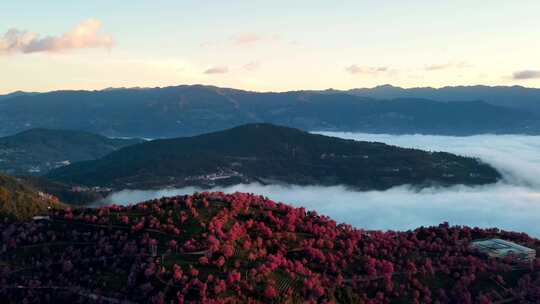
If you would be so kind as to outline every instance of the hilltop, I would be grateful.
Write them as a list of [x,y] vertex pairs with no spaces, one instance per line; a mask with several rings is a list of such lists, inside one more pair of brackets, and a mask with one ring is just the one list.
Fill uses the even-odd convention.
[[14,135],[0,138],[0,171],[12,175],[41,175],[45,174],[52,169],[69,164],[73,162],[88,160],[99,158],[113,151],[126,146],[142,142],[140,139],[114,139],[86,132],[66,130],[32,129]]
[[14,92],[0,95],[0,101],[11,98],[21,96],[27,96],[39,94],[39,93],[32,92],[16,91]]
[[62,207],[63,205],[59,203],[57,198],[42,192],[40,192],[30,187],[17,179],[2,175],[0,175],[0,217],[25,219],[37,215],[47,213],[49,207]]
[[38,302],[63,303],[85,302],[94,299],[110,303],[403,303],[538,303],[540,299],[540,258],[525,264],[512,259],[487,258],[471,249],[471,241],[487,238],[502,238],[540,251],[540,241],[521,233],[455,226],[445,224],[402,232],[389,232],[359,230],[304,209],[293,207],[250,194],[199,193],[194,195],[158,199],[124,207],[112,206],[95,209],[57,210],[50,213],[51,221],[0,222],[0,228],[5,245],[0,250],[0,279],[3,283],[0,295],[8,303]]
[[475,185],[495,182],[501,177],[496,170],[476,159],[439,152],[430,152],[396,147],[374,142],[362,142],[312,134],[296,129],[268,124],[249,124],[222,131],[191,137],[156,140],[126,147],[97,160],[76,163],[53,170],[49,175],[51,179],[90,186],[104,186],[116,188],[149,188],[178,187],[191,185],[208,186],[255,182],[264,183],[282,183],[304,185],[345,185],[360,189],[386,189],[394,186],[407,184],[421,186],[432,184],[450,185],[459,184]]

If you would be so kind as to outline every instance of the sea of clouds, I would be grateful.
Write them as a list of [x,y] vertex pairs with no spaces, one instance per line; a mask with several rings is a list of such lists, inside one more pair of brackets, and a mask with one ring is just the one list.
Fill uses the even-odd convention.
[[[393,145],[433,151],[445,151],[463,155],[477,157],[497,168],[504,175],[504,180],[496,184],[472,187],[464,186],[426,188],[419,191],[407,186],[395,187],[385,191],[355,191],[342,186],[325,187],[313,186],[295,186],[248,184],[225,187],[217,187],[210,190],[229,192],[239,191],[261,194],[274,200],[309,209],[329,216],[339,222],[345,222],[364,229],[403,230],[412,229],[419,226],[436,225],[445,221],[451,224],[484,227],[497,227],[502,229],[525,232],[540,238],[540,136],[502,135],[483,135],[464,137],[413,135],[398,135],[322,132],[320,134],[350,139],[382,142]],[[108,197],[106,201],[124,204],[136,202],[158,197],[192,193],[203,190],[192,187],[178,189],[154,190],[147,191],[126,190],[115,193]]]

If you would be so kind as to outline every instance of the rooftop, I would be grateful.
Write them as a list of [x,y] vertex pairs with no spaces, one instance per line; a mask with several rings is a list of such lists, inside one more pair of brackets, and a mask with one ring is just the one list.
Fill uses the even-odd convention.
[[512,255],[522,259],[531,260],[536,257],[536,250],[505,240],[496,238],[488,239],[480,240],[472,242],[471,247],[483,253],[485,253],[489,256],[503,258]]

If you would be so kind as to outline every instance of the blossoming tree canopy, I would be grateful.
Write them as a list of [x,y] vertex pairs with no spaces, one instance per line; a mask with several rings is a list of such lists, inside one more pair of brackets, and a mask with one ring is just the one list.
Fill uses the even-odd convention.
[[110,206],[93,209],[52,210],[48,221],[1,221],[0,228],[2,243],[0,250],[0,296],[8,302],[77,302],[94,294],[114,302],[124,299],[135,302],[172,303],[280,303],[488,303],[508,301],[540,302],[540,259],[528,264],[519,264],[509,259],[489,258],[470,249],[473,240],[496,237],[539,250],[540,242],[524,234],[497,230],[450,226],[446,224],[403,232],[359,230],[345,224],[339,224],[325,216],[272,201],[260,196],[242,193],[226,194],[217,192],[157,199],[129,206]]

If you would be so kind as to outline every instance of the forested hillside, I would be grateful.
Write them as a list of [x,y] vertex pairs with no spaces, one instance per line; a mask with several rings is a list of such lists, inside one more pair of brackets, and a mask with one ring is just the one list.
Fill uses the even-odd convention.
[[109,303],[261,303],[537,303],[540,299],[540,258],[521,264],[512,259],[489,258],[473,250],[470,245],[473,241],[486,238],[503,238],[540,251],[540,241],[521,233],[455,226],[444,224],[402,232],[367,231],[340,224],[325,216],[249,194],[200,193],[189,196],[163,198],[125,207],[116,206],[51,212],[51,221],[0,223],[0,229],[6,245],[0,253],[0,279],[4,285],[0,290],[0,296],[8,303],[40,302],[61,303],[85,302],[96,298]]
[[37,191],[14,178],[0,175],[0,217],[24,219],[35,215],[48,214],[50,208],[61,208],[63,205],[59,203],[58,199],[55,197],[42,192]]
[[490,166],[475,159],[439,152],[435,153],[412,149],[401,148],[380,143],[354,141],[313,134],[296,129],[266,124],[249,124],[223,131],[190,137],[156,140],[126,147],[97,160],[77,163],[54,170],[49,174],[50,178],[69,183],[120,188],[155,188],[189,186],[208,186],[255,182],[266,183],[281,183],[305,185],[345,185],[361,189],[386,189],[394,186],[407,184],[421,187],[432,184],[449,185],[462,184],[473,185],[497,182],[501,175]]
[[124,139],[108,138],[103,136],[85,132],[65,130],[32,129],[14,135],[0,138],[0,171],[12,175],[43,175],[52,169],[67,165],[73,162],[88,160],[99,158],[113,151],[126,146],[142,142],[140,139]]

